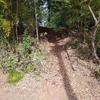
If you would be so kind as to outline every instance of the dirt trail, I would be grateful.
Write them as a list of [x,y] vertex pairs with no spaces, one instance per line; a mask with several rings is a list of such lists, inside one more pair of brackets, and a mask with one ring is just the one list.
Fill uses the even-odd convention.
[[[33,75],[35,74],[31,73],[26,74],[24,78],[15,86],[12,85],[7,83],[6,80],[6,75],[3,75],[1,72],[0,75],[0,100],[100,100],[100,86],[95,78],[91,77],[90,76],[90,70],[79,64],[77,62],[75,59],[76,58],[72,58],[70,59],[74,59],[73,65],[75,66],[76,71],[73,71],[70,65],[70,62],[66,53],[65,50],[64,43],[65,45],[66,41],[69,41],[69,38],[65,38],[55,42],[54,43],[46,41],[44,43],[43,41],[43,45],[46,49],[48,53],[49,57],[49,59],[45,65],[45,67],[43,71],[40,75],[41,76],[35,76]],[[74,57],[75,53],[76,55],[76,51],[72,50],[68,50],[69,55]],[[79,63],[79,60],[78,61]]]

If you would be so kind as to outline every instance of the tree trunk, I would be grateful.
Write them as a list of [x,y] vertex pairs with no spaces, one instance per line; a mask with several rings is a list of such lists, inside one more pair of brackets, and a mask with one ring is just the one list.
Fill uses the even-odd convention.
[[36,0],[34,0],[34,4],[35,12],[35,25],[37,38],[37,43],[39,41],[38,28],[37,16],[36,13],[37,15],[36,8]]
[[96,25],[95,27],[92,38],[92,43],[93,53],[93,57],[95,57],[95,59],[96,59],[98,64],[100,64],[100,62],[99,58],[97,54],[97,49],[95,44],[95,40],[96,34],[98,27]]
[[98,27],[99,22],[100,24],[100,20],[97,20],[97,19],[89,4],[89,1],[87,5],[88,7],[88,8],[90,11],[95,22],[95,25],[92,38],[92,44],[93,54],[92,54],[94,58],[95,56],[95,60],[96,59],[98,64],[100,64],[100,62],[99,58],[97,54],[97,49],[95,43],[95,38],[97,33]]
[[16,0],[16,20],[15,27],[16,39],[16,43],[18,43],[18,31],[17,26],[17,22],[18,10],[18,0]]
[[50,28],[50,22],[51,14],[51,10],[50,5],[51,7],[50,2],[50,0],[47,0],[48,6],[48,23]]

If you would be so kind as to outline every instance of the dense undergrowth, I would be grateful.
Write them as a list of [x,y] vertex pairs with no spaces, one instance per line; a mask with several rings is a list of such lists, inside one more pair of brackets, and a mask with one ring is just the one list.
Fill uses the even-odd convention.
[[45,51],[44,47],[38,42],[37,42],[35,38],[30,38],[32,37],[28,36],[26,30],[24,33],[22,42],[15,45],[10,43],[7,41],[3,40],[0,44],[0,60],[1,58],[0,65],[0,70],[1,68],[4,74],[8,74],[7,81],[10,83],[15,83],[19,81],[24,75],[25,73],[32,72],[36,75],[39,75],[42,68],[44,66],[43,63],[47,57],[47,53]]

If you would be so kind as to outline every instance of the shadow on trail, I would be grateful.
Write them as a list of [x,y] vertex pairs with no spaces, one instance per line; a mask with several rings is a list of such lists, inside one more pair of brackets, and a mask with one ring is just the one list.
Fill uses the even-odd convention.
[[66,92],[67,97],[68,95],[68,100],[79,100],[73,90],[71,86],[71,82],[69,78],[68,73],[66,69],[66,65],[65,67],[61,54],[61,52],[65,51],[64,45],[60,45],[56,42],[55,41],[55,46],[53,46],[51,52],[53,52],[53,54],[57,57],[59,65],[60,72],[62,76],[65,90]]

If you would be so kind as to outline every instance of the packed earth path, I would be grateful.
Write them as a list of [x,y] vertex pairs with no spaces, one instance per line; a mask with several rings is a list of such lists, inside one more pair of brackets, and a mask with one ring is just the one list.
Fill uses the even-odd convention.
[[[42,44],[45,48],[48,54],[48,61],[47,59],[44,63],[44,66],[40,74],[41,75],[34,75],[34,73],[26,73],[23,79],[15,85],[10,84],[6,82],[6,76],[8,75],[4,75],[1,71],[0,74],[0,100],[100,100],[100,86],[98,81],[93,77],[91,77],[91,72],[86,66],[90,63],[86,63],[86,62],[81,60],[76,56],[77,52],[78,51],[69,48],[67,51],[68,53],[67,55],[66,50],[65,43],[71,39],[69,38],[65,38],[63,39],[59,39],[53,42],[48,42],[50,41],[45,40]],[[72,69],[71,62],[74,67],[75,71]],[[70,59],[69,61],[68,55],[69,54]]]

